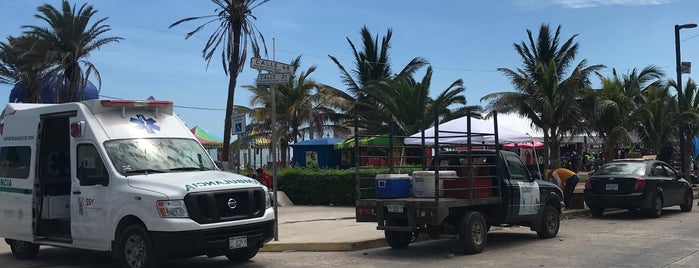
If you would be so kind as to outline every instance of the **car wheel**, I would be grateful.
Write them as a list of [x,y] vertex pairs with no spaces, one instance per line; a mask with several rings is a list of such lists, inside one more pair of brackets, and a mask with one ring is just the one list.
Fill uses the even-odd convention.
[[603,207],[590,207],[590,211],[591,215],[595,216],[596,217],[601,217],[604,213],[605,208]]
[[122,267],[133,268],[137,268],[154,267],[158,265],[158,261],[155,255],[150,237],[145,228],[140,225],[133,225],[126,228],[119,237],[117,252]]
[[647,210],[648,215],[653,218],[657,218],[661,216],[662,212],[663,204],[662,196],[658,194],[656,194],[653,199],[653,202],[651,208]]
[[411,241],[413,236],[413,232],[399,231],[390,231],[386,230],[385,232],[384,230],[385,236],[385,238],[390,247],[394,249],[401,249],[405,248],[409,245]]
[[460,221],[458,231],[458,237],[463,247],[465,253],[470,254],[481,253],[487,242],[487,225],[483,216],[478,212],[474,212],[472,211],[465,214]]
[[32,259],[38,254],[40,245],[29,242],[11,239],[6,239],[6,243],[10,245],[11,251],[14,257],[18,259]]
[[680,205],[681,211],[684,212],[689,212],[692,210],[693,206],[693,193],[690,189],[686,194],[686,199],[684,204]]
[[544,207],[542,215],[542,219],[541,227],[539,231],[537,231],[538,236],[545,239],[552,238],[556,236],[559,230],[560,223],[560,219],[558,211],[553,207],[548,205]]
[[247,261],[251,259],[256,256],[259,250],[259,247],[254,247],[250,248],[247,248],[235,251],[231,251],[224,254],[231,262],[242,262]]

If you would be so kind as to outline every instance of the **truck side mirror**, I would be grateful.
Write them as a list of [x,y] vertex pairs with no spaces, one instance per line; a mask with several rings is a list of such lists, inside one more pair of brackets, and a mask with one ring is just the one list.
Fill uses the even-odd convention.
[[109,180],[108,175],[101,175],[97,173],[97,169],[93,168],[80,168],[78,174],[78,178],[80,182],[80,186],[92,186],[97,185],[108,186]]

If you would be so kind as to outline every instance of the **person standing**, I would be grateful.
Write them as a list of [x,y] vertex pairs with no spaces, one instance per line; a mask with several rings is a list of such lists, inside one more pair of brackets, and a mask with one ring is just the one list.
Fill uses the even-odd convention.
[[570,200],[573,194],[575,187],[579,181],[579,178],[576,173],[568,169],[564,168],[557,168],[553,170],[546,170],[545,177],[549,180],[558,184],[563,191],[563,197],[566,208],[570,208]]
[[252,167],[248,166],[247,168],[247,172],[246,176],[251,177],[249,178],[257,179],[257,175],[255,173],[254,169]]
[[257,178],[256,179],[264,185],[268,187],[270,189],[272,189],[272,181],[271,177],[268,172],[264,171],[261,167],[256,170],[257,174]]

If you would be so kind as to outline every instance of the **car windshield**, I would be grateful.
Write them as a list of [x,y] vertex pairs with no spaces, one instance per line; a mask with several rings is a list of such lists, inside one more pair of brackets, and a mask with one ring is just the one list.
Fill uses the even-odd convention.
[[646,162],[618,162],[616,163],[609,163],[600,167],[600,169],[593,174],[595,175],[637,175],[641,176],[645,174]]
[[173,172],[182,172],[198,170],[215,170],[214,164],[209,157],[206,152],[196,140],[188,139],[164,138],[154,138],[152,139],[134,139],[114,140],[105,142],[105,146],[110,159],[119,173],[126,176],[130,175]]

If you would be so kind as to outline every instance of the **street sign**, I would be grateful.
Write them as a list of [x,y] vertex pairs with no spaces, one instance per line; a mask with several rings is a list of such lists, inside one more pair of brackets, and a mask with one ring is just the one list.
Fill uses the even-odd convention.
[[241,134],[245,133],[246,119],[245,114],[236,114],[232,116],[232,133],[235,134]]
[[294,72],[294,69],[292,65],[287,64],[279,62],[252,57],[250,64],[251,68],[261,70],[266,70],[272,73],[279,73],[290,74]]
[[681,62],[681,73],[686,74],[690,74],[691,72],[691,62]]
[[257,78],[257,84],[260,85],[268,85],[282,83],[288,82],[290,78],[290,74],[289,74],[267,73],[269,74],[259,74]]

